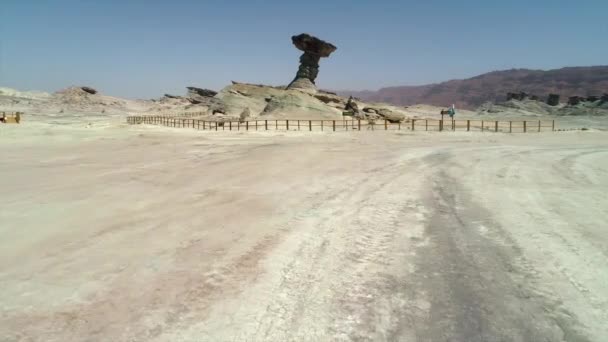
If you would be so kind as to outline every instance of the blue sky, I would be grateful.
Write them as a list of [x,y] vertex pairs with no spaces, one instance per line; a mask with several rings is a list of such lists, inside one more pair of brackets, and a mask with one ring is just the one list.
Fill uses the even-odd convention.
[[72,85],[91,85],[106,94],[136,98],[154,98],[166,93],[183,94],[187,85],[220,89],[232,80],[279,85],[288,83],[296,73],[300,52],[291,45],[290,35],[306,32],[334,43],[339,49],[330,57],[322,60],[317,85],[329,89],[375,89],[386,86],[423,84],[473,76],[489,71],[513,68],[549,69],[570,66],[608,64],[608,19],[608,1],[519,1],[347,1],[341,0],[309,1],[250,1],[58,0],[0,0],[0,85],[25,90],[54,91]]

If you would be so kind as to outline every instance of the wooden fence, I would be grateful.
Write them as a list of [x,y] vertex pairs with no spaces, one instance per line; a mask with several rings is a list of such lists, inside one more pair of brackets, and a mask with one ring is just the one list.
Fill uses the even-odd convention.
[[20,123],[21,119],[21,116],[25,113],[21,112],[6,112],[2,111],[1,113],[0,111],[0,123]]
[[180,117],[160,116],[128,116],[126,122],[130,124],[150,124],[181,128],[190,128],[199,130],[260,131],[274,130],[293,131],[329,131],[370,130],[399,130],[422,131],[472,131],[491,132],[520,133],[550,131],[555,131],[555,120],[548,121],[538,120],[508,121],[462,120],[409,119],[398,123],[392,123],[387,120],[377,120],[373,121],[353,119],[333,120],[262,120],[240,121],[210,121]]

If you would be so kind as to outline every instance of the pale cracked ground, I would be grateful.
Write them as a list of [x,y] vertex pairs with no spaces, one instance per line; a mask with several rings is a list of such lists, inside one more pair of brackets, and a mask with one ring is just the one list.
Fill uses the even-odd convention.
[[577,132],[537,134],[349,132],[304,134],[208,133],[145,127],[113,127],[89,131],[83,128],[23,128],[0,132],[0,341],[9,341],[597,341],[608,340],[608,132]]

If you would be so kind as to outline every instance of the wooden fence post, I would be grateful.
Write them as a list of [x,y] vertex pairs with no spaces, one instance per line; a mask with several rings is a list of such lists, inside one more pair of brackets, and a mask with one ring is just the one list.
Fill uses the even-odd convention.
[[509,133],[512,133],[512,121],[509,121]]
[[527,129],[527,123],[524,119],[523,124],[523,132],[526,133]]
[[470,120],[467,120],[467,131],[470,131]]
[[255,120],[255,129],[257,132],[258,128],[258,120]]
[[541,120],[539,120],[538,123],[538,132],[541,132]]
[[425,131],[428,131],[428,119],[425,119]]
[[297,130],[300,131],[300,120],[297,120]]
[[498,121],[495,121],[495,132],[498,132]]
[[278,130],[278,120],[275,120],[275,130]]
[[555,120],[552,120],[552,131],[555,131]]
[[309,120],[309,131],[312,131],[312,120]]
[[268,130],[268,120],[265,120],[265,130]]
[[443,117],[439,122],[439,131],[442,131],[443,129],[443,121],[444,123]]
[[323,132],[324,128],[324,120],[321,120],[321,129]]
[[249,121],[244,122],[246,123],[246,131],[248,131],[249,125]]
[[414,131],[415,129],[415,120],[417,119],[412,119],[411,130]]
[[337,121],[333,120],[333,125],[332,123],[333,127],[333,131],[337,130],[336,129],[336,122]]
[[229,121],[229,129],[231,132],[232,128],[232,121]]
[[215,123],[215,130],[217,131],[218,130],[218,126],[219,122],[217,120]]
[[361,128],[361,121],[362,120],[358,119],[358,129],[360,132]]
[[384,121],[385,129],[386,131],[388,128],[388,120],[385,119]]
[[484,129],[484,122],[482,119],[481,124],[481,130],[483,133]]
[[289,131],[289,120],[286,120],[286,130]]
[[238,121],[237,124],[237,131],[240,131],[240,123],[242,122]]

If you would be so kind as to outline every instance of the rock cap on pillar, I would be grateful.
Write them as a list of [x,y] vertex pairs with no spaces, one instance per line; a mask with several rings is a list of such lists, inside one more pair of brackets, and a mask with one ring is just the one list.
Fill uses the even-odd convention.
[[299,35],[295,35],[291,37],[292,41],[296,48],[302,51],[317,55],[320,57],[329,57],[332,52],[336,51],[337,47],[332,44],[310,35],[306,33],[303,33]]

